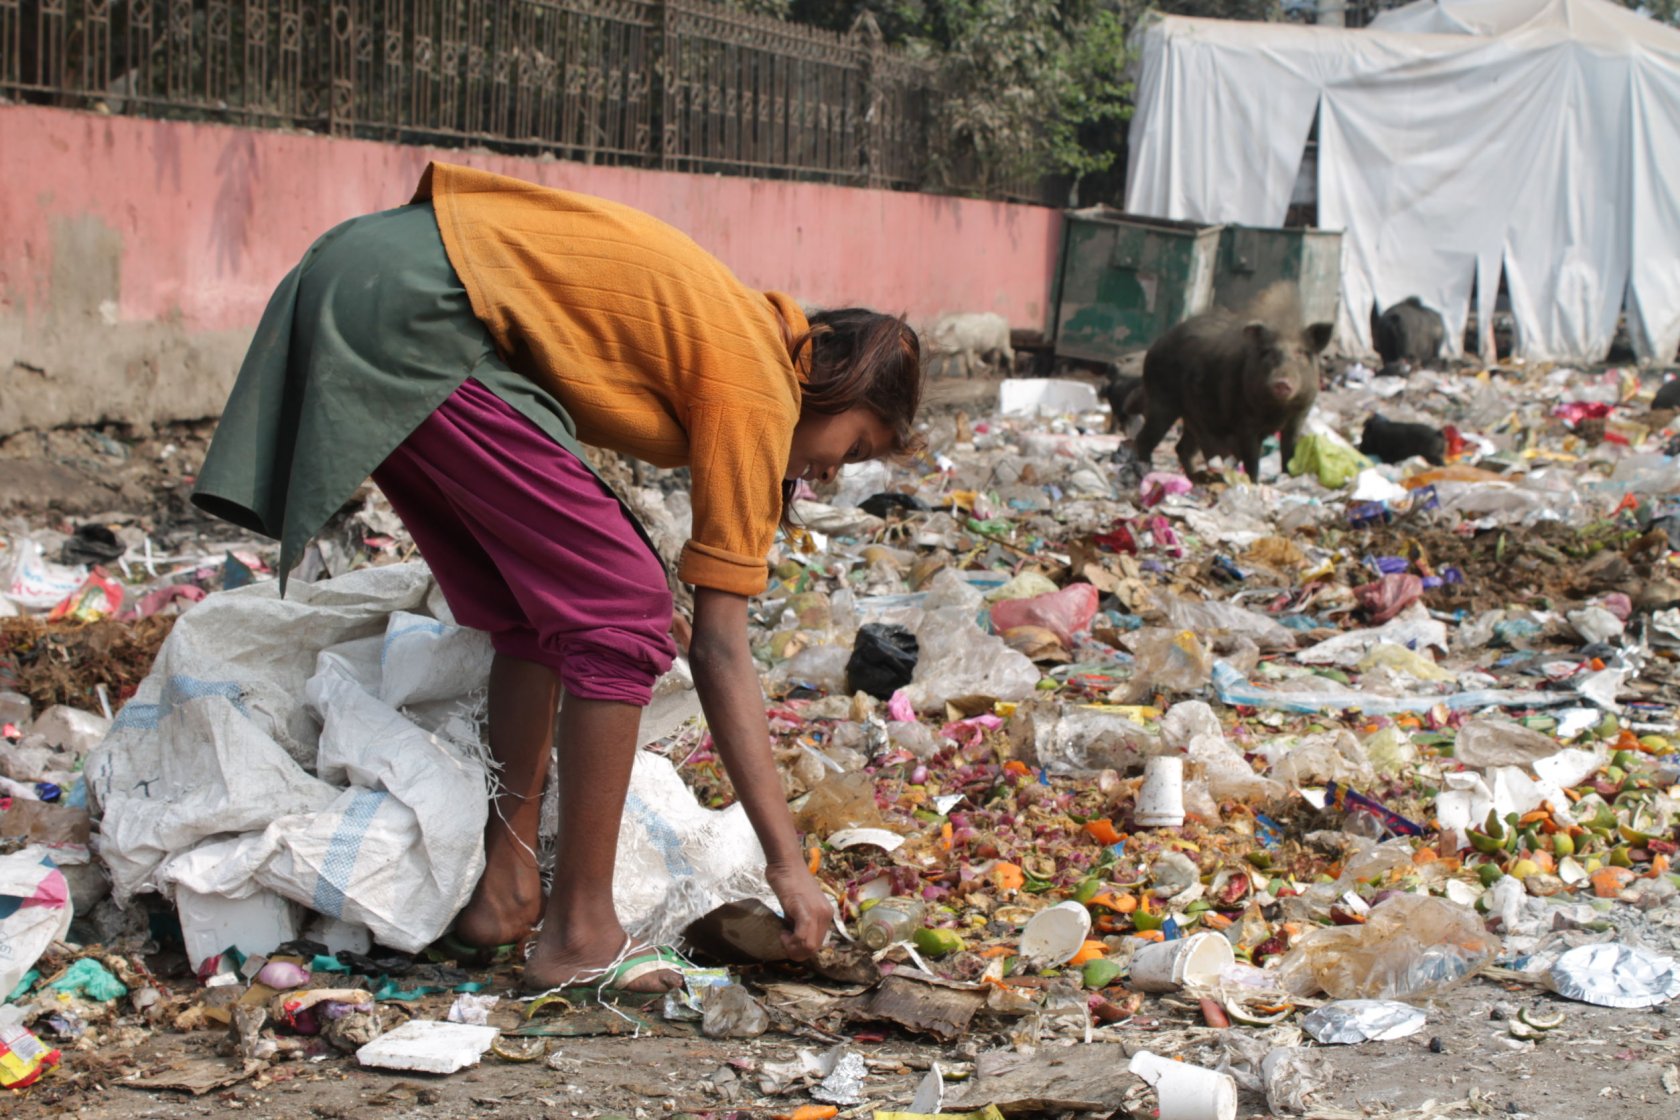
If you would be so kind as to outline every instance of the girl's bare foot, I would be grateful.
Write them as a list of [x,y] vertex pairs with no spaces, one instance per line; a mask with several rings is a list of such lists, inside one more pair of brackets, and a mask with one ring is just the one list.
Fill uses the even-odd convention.
[[541,919],[543,906],[542,884],[534,854],[522,846],[504,829],[496,829],[487,846],[486,867],[467,905],[455,919],[454,935],[466,944],[487,949],[522,942]]

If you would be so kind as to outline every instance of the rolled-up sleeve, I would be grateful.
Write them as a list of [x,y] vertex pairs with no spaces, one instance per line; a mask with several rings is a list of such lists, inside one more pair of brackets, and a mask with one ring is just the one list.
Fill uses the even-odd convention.
[[787,466],[797,411],[789,402],[767,395],[759,399],[725,404],[696,404],[688,418],[693,529],[679,560],[678,577],[686,583],[748,596],[762,593],[768,584],[767,559],[781,515],[781,482]]

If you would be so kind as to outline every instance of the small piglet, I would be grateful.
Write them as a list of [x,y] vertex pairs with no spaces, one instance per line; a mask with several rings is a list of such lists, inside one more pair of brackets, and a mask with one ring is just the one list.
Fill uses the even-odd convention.
[[1444,321],[1438,312],[1424,305],[1418,297],[1412,296],[1379,313],[1373,307],[1371,325],[1374,346],[1384,363],[1380,374],[1405,376],[1415,369],[1427,366],[1438,358],[1445,338]]
[[1660,386],[1656,392],[1651,406],[1652,410],[1680,410],[1680,378],[1675,378],[1667,381]]
[[1198,314],[1173,327],[1152,344],[1145,357],[1143,379],[1146,419],[1136,445],[1138,460],[1147,468],[1157,446],[1180,417],[1185,425],[1175,450],[1185,474],[1191,474],[1197,451],[1206,459],[1219,455],[1238,457],[1252,482],[1257,481],[1262,443],[1268,434],[1278,432],[1284,464],[1288,463],[1305,419],[1319,391],[1318,355],[1329,343],[1333,327],[1327,322],[1303,327],[1299,293],[1292,283],[1268,286],[1240,316],[1221,309]]
[[1397,463],[1413,457],[1422,457],[1435,466],[1443,466],[1446,442],[1442,432],[1426,424],[1391,421],[1374,412],[1365,424],[1359,448],[1366,456],[1387,463]]

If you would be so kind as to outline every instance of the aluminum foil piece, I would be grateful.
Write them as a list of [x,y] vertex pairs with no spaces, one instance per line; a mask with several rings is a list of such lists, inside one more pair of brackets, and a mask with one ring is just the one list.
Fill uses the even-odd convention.
[[1308,1014],[1302,1021],[1302,1028],[1321,1044],[1352,1044],[1371,1041],[1387,1041],[1406,1037],[1421,1031],[1428,1018],[1421,1009],[1398,1001],[1357,999],[1338,1001],[1324,1006]]
[[1577,947],[1561,954],[1548,976],[1552,990],[1568,998],[1595,1005],[1618,1008],[1640,1008],[1664,1003],[1680,995],[1680,966],[1670,957],[1618,942],[1610,942]]
[[810,1093],[813,1099],[834,1105],[845,1106],[858,1104],[863,1100],[862,1083],[866,1074],[866,1064],[861,1054],[849,1051],[838,1056],[831,1071]]

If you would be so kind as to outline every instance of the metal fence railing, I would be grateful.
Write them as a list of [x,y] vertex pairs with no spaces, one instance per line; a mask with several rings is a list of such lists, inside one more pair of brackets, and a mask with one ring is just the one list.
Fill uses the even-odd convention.
[[0,0],[0,97],[152,117],[206,120],[402,142],[475,144],[586,161],[917,189],[927,186],[933,120],[939,108],[936,66],[880,44],[877,32],[838,33],[739,12],[706,0]]

